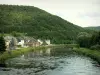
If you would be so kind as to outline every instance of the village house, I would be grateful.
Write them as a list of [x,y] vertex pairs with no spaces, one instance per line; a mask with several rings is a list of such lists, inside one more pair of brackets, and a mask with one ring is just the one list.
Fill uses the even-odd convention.
[[28,37],[24,37],[24,41],[25,43],[23,44],[27,47],[31,47],[35,45],[34,44],[36,40],[34,38]]
[[39,39],[36,41],[40,42],[40,45],[44,44],[43,43],[43,41]]
[[39,39],[37,40],[31,37],[25,37],[27,36],[21,37],[16,37],[10,36],[6,36],[4,37],[6,45],[6,50],[12,50],[19,49],[21,47],[35,47],[43,45],[50,45],[50,40],[41,40]]
[[9,50],[9,45],[10,41],[8,40],[5,41],[6,49],[7,50]]
[[24,47],[24,41],[23,37],[17,37],[17,42],[18,40],[17,47]]
[[38,39],[38,42],[40,42],[40,45],[50,45],[50,40],[42,40]]
[[24,40],[21,40],[20,43],[19,41],[17,45],[23,47],[24,47]]
[[17,39],[15,37],[11,36],[6,36],[4,37],[6,46],[6,50],[11,50],[16,49],[17,43]]
[[46,45],[50,45],[50,40],[45,40],[45,42],[48,44]]

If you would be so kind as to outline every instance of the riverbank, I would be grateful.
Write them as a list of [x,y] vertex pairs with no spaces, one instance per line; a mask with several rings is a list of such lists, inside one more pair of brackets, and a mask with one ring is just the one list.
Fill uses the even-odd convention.
[[34,47],[22,48],[20,49],[7,51],[2,54],[0,54],[0,63],[2,63],[6,60],[10,58],[13,58],[25,53],[29,52],[33,50],[38,50],[48,48],[44,46],[40,46],[38,47]]
[[[17,50],[10,50],[10,51],[7,51],[2,54],[0,54],[0,63],[4,63],[4,61],[11,58],[13,58],[25,53],[27,53],[34,50],[41,50],[41,49],[45,49],[50,47],[61,47],[61,46],[67,46],[67,45],[64,44],[60,44],[60,45],[38,46],[38,47],[28,47],[28,48],[21,48],[21,49],[17,49]],[[69,46],[69,45],[68,46]]]
[[72,50],[78,53],[78,54],[82,54],[86,56],[88,56],[95,60],[100,64],[100,51],[87,49],[85,48],[75,48]]

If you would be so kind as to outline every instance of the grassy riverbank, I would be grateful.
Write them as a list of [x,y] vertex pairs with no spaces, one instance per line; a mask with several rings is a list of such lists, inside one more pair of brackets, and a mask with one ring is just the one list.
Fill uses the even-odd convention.
[[2,54],[1,52],[0,55],[0,63],[4,63],[4,61],[10,58],[13,58],[25,53],[35,50],[45,49],[51,47],[61,47],[62,45],[62,47],[67,45],[63,44],[59,44],[61,45],[57,45],[43,46],[34,47],[22,48],[20,49],[7,51]]
[[87,49],[85,48],[74,48],[73,50],[79,54],[84,54],[82,55],[88,56],[95,60],[100,64],[100,51]]
[[20,49],[7,51],[2,54],[0,54],[0,63],[2,63],[6,60],[10,58],[13,58],[20,55],[34,50],[38,50],[48,48],[44,46],[40,46],[38,47],[34,47],[22,48]]

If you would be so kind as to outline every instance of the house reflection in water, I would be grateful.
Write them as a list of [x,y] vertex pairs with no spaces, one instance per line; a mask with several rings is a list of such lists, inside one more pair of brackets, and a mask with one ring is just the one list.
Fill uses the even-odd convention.
[[51,51],[51,48],[48,48],[45,53],[48,55],[50,55]]
[[31,58],[43,56],[50,56],[51,52],[51,48],[49,48],[45,50],[34,50],[34,51],[27,54],[23,54],[21,57],[21,58],[25,58],[26,59],[31,57]]

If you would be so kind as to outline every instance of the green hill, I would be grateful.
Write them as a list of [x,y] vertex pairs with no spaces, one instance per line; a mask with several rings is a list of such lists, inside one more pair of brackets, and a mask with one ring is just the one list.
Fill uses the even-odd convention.
[[96,26],[98,27],[85,27],[85,29],[95,30],[96,31],[100,31],[100,26]]
[[25,6],[9,5],[0,5],[0,33],[2,33],[2,32],[6,34],[12,33],[14,31],[21,33],[24,33],[26,35],[31,36],[35,38],[48,39],[50,39],[52,43],[72,43],[70,42],[74,39],[75,40],[78,33],[86,30],[82,28],[73,24],[74,23],[71,23],[55,15],[53,15],[45,11],[33,6]]

